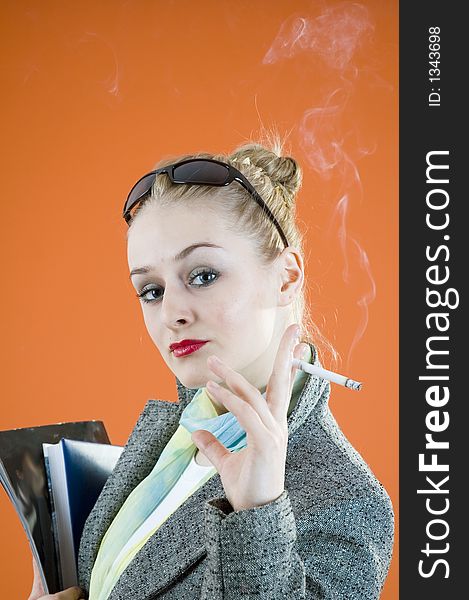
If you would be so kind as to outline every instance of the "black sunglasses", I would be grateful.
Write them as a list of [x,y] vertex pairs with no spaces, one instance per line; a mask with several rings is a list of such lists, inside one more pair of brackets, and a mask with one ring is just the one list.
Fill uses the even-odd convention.
[[288,247],[288,241],[278,222],[264,201],[244,175],[231,165],[213,159],[195,158],[168,165],[148,173],[138,180],[129,193],[123,209],[123,217],[129,226],[132,219],[131,211],[143,198],[150,190],[158,174],[166,173],[172,182],[178,184],[195,184],[213,186],[223,186],[228,185],[234,180],[240,183],[252,196],[275,226],[284,244]]

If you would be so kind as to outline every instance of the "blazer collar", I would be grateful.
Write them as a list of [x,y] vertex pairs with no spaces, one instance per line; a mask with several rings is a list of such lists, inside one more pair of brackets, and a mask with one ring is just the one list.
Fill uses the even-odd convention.
[[[198,390],[186,388],[176,377],[178,403],[159,400],[149,400],[145,406],[114,470],[108,479],[85,525],[81,539],[78,560],[79,584],[88,592],[92,568],[103,536],[129,494],[151,471],[164,448],[178,427],[181,414]],[[167,586],[206,554],[204,514],[202,508],[207,500],[224,496],[225,492],[219,474],[215,473],[212,477],[187,499],[160,527],[141,549],[122,574],[109,596],[109,600],[136,597],[137,590],[148,588],[148,572],[156,573],[151,592],[155,593]],[[330,383],[308,373],[303,389],[293,410],[287,420],[290,439],[313,410],[321,412],[326,409],[330,390]],[[318,364],[315,347],[310,344],[314,364]],[[186,529],[190,522],[190,536]],[[140,564],[145,564],[145,569],[141,569]]]

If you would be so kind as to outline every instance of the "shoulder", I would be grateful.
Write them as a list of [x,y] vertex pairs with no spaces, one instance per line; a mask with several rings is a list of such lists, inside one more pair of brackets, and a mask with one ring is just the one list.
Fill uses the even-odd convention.
[[180,403],[163,400],[150,399],[146,403],[143,409],[140,413],[133,427],[125,445],[123,453],[127,453],[136,447],[143,446],[152,445],[156,438],[166,437],[170,437],[177,426],[182,409]]
[[382,500],[389,499],[383,487],[361,455],[352,445],[341,430],[328,407],[318,412],[312,411],[301,425],[289,439],[286,466],[286,477],[290,489],[304,489],[308,496],[303,499],[303,505],[313,505],[316,501],[320,504],[326,503],[330,500],[338,498],[346,499],[361,496],[365,493]]
[[394,517],[390,500],[383,487],[380,491],[367,487],[355,496],[347,498],[339,498],[321,506],[316,505],[304,511],[300,517],[296,516],[297,547],[306,569],[311,575],[312,580],[320,582],[322,589],[341,590],[341,597],[364,600],[378,598],[388,573],[393,553],[394,537]]
[[286,469],[286,487],[289,491],[292,507],[300,527],[303,520],[305,529],[316,528],[318,533],[328,531],[342,532],[346,537],[353,538],[358,543],[367,543],[375,539],[383,554],[387,555],[392,547],[394,534],[394,514],[391,499],[381,483],[361,456],[345,437],[328,408],[319,417],[312,415],[306,420],[289,442]]

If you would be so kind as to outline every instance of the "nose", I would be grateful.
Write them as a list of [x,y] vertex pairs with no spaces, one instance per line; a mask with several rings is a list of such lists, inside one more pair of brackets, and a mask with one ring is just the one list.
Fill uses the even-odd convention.
[[169,328],[178,328],[192,322],[194,318],[193,313],[193,299],[191,299],[190,294],[183,285],[179,286],[176,284],[167,284],[161,302],[161,318],[164,325]]

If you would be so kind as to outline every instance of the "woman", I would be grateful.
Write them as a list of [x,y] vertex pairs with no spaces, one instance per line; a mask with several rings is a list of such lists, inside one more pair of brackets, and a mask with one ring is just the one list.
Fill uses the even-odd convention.
[[[378,599],[390,563],[393,539],[393,513],[388,494],[341,432],[328,407],[330,382],[292,368],[293,356],[319,365],[316,343],[320,336],[305,313],[301,237],[295,222],[295,197],[301,185],[301,170],[293,158],[281,157],[278,143],[271,150],[256,143],[242,146],[229,156],[201,154],[173,159],[139,180],[130,193],[123,212],[128,225],[128,258],[131,280],[140,301],[148,333],[177,380],[178,403],[148,400],[117,464],[84,527],[79,554],[79,577],[83,595],[91,600],[162,598],[166,599],[315,598]],[[59,598],[79,598],[81,591],[69,587]],[[37,586],[30,599],[41,596]]]

